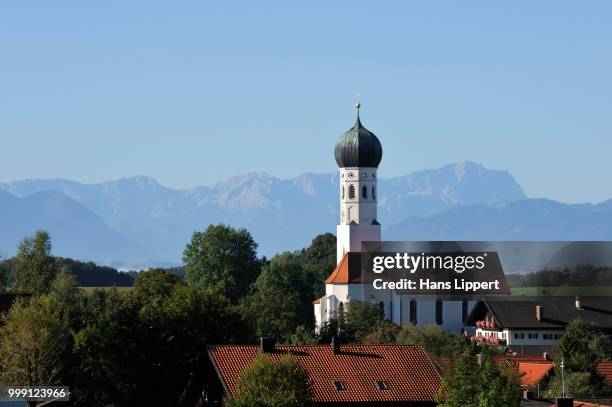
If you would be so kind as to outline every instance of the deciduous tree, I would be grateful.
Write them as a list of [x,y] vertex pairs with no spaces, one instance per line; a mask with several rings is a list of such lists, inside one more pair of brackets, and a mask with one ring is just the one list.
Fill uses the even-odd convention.
[[312,384],[307,371],[294,359],[290,355],[275,362],[265,355],[261,355],[240,375],[236,385],[235,394],[228,401],[229,407],[298,407],[308,405],[312,398]]
[[258,277],[260,264],[256,254],[257,245],[249,232],[245,229],[237,229],[224,225],[210,225],[204,232],[194,232],[191,241],[186,247],[183,254],[183,261],[185,265],[185,280],[188,285],[218,291],[227,297],[232,303],[236,303],[247,294],[249,286]]
[[38,230],[34,235],[24,238],[19,244],[17,253],[14,259],[14,270],[13,272],[14,284],[13,290],[20,293],[43,293],[47,292],[58,271],[56,265],[55,260],[51,255],[51,239],[49,234],[45,231]]

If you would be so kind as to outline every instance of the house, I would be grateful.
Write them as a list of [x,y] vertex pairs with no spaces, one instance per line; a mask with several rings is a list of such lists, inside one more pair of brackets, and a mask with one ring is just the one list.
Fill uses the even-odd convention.
[[525,398],[541,398],[540,390],[544,388],[547,381],[550,377],[554,367],[552,356],[548,353],[543,353],[542,355],[536,356],[512,355],[500,355],[495,357],[495,362],[498,366],[514,370],[517,374],[520,380],[520,384],[525,394]]
[[553,346],[559,342],[562,336],[566,325],[573,320],[579,318],[592,323],[599,327],[604,333],[612,334],[612,298],[606,297],[532,297],[507,296],[503,297],[484,297],[478,301],[468,318],[468,323],[476,328],[474,340],[503,344],[507,345],[511,351],[520,354],[541,354],[545,352],[550,353]]
[[441,384],[441,378],[423,348],[419,346],[399,345],[341,345],[335,341],[330,345],[276,345],[271,338],[263,338],[261,345],[217,345],[207,347],[211,370],[199,405],[205,405],[221,400],[226,396],[234,393],[237,381],[240,375],[259,354],[265,354],[275,361],[286,355],[290,355],[307,370],[313,384],[313,405],[321,406],[433,406]]
[[459,300],[423,295],[404,295],[392,290],[377,290],[362,281],[361,274],[361,254],[363,242],[381,242],[381,227],[377,211],[378,204],[377,171],[382,158],[382,145],[377,136],[362,125],[359,114],[360,104],[357,103],[357,119],[354,126],[344,133],[338,140],[335,146],[334,154],[339,170],[339,222],[337,226],[337,266],[325,281],[325,295],[313,301],[314,312],[317,328],[339,314],[341,307],[352,300],[372,302],[380,306],[385,318],[400,326],[409,324],[420,325],[436,324],[449,331],[460,331],[468,328],[464,323],[475,301]]

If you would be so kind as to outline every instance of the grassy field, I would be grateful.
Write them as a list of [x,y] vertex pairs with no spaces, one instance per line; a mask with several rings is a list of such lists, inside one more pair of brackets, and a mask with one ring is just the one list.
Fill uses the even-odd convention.
[[612,287],[608,286],[596,286],[594,287],[517,287],[511,288],[511,294],[518,296],[570,296],[574,295],[595,296],[612,296]]
[[[83,290],[87,292],[91,292],[96,289],[107,290],[107,289],[111,289],[113,287],[79,287]],[[133,288],[128,286],[129,287],[118,287],[116,288],[120,291],[130,290]]]

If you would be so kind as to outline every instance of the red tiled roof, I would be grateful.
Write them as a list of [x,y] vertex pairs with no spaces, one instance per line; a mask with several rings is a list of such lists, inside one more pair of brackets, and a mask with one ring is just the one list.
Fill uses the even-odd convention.
[[[340,354],[333,354],[330,345],[282,345],[277,347],[274,353],[265,353],[274,360],[278,360],[285,355],[290,354],[307,370],[313,383],[314,403],[356,403],[379,402],[433,402],[440,387],[441,379],[434,366],[422,347],[405,345],[342,345]],[[218,374],[227,392],[233,393],[239,374],[260,354],[259,345],[218,345],[208,347],[208,352]],[[334,381],[343,381],[347,390],[336,390]],[[376,381],[386,381],[388,390],[379,390]]]
[[583,401],[578,400],[574,400],[573,403],[573,407],[611,407],[612,403],[608,403],[604,401],[599,400],[594,403]]
[[343,284],[354,283],[358,284],[361,283],[361,253],[355,252],[350,252],[345,254],[341,261],[327,278],[325,281],[326,284]]
[[599,375],[603,377],[605,382],[610,385],[612,385],[612,361],[602,361],[597,364],[596,369]]
[[518,367],[518,371],[520,378],[521,382],[521,386],[525,388],[532,388],[536,386],[549,374],[552,369],[554,365],[550,362],[546,363],[537,363],[519,362]]

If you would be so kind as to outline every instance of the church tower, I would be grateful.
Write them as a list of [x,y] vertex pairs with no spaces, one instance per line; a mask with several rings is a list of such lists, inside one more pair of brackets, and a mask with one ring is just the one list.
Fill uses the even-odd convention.
[[337,227],[337,264],[341,261],[347,252],[361,252],[361,241],[381,241],[381,228],[377,218],[377,170],[382,158],[382,147],[379,139],[362,125],[359,115],[360,103],[357,103],[357,119],[355,125],[341,136],[335,145],[335,158],[340,170],[340,218]]

